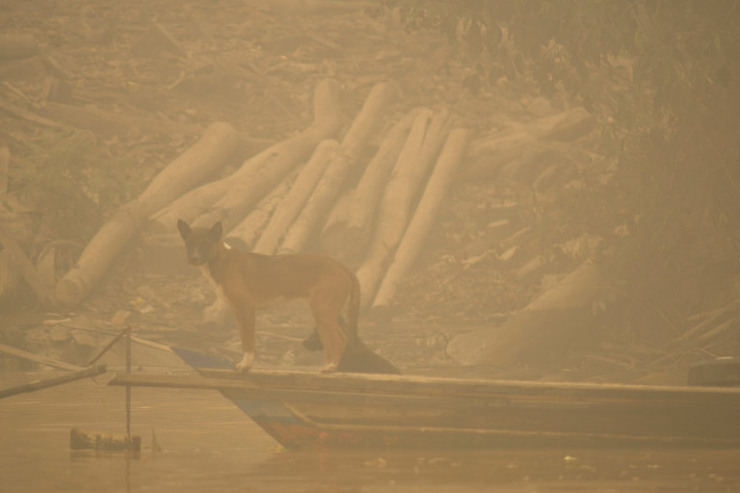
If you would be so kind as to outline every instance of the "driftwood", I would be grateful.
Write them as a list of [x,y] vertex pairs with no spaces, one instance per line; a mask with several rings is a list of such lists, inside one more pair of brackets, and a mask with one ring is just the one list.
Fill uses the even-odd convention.
[[338,83],[327,79],[317,86],[314,97],[314,121],[312,125],[298,134],[284,141],[274,145],[246,161],[236,172],[225,178],[202,186],[184,195],[153,217],[158,229],[174,232],[177,218],[199,225],[209,225],[221,220],[227,230],[235,226],[263,196],[271,190],[299,163],[308,158],[318,143],[336,133],[341,125],[340,111],[338,101]]
[[374,310],[386,310],[389,306],[401,281],[410,272],[414,262],[422,248],[427,237],[432,228],[441,204],[452,180],[463,159],[469,134],[466,129],[459,128],[451,131],[447,139],[410,223],[406,230],[392,262],[381,284],[372,306]]
[[409,219],[414,200],[421,185],[445,140],[448,130],[449,120],[447,112],[442,112],[435,115],[428,111],[423,111],[415,120],[406,143],[400,154],[392,175],[379,205],[378,218],[374,235],[364,260],[357,273],[363,295],[363,305],[367,306],[374,297],[378,282],[403,234]]
[[395,88],[390,84],[384,82],[374,85],[363,107],[351,126],[338,149],[334,158],[327,166],[322,177],[301,213],[286,234],[284,240],[279,249],[280,252],[297,252],[302,250],[311,234],[322,219],[326,217],[340,193],[342,186],[353,167],[357,165],[362,155],[367,148],[369,140],[379,127],[388,105],[395,95]]
[[332,161],[337,152],[338,142],[332,139],[327,139],[319,144],[307,164],[303,167],[288,193],[276,208],[267,226],[261,236],[254,249],[255,252],[270,255],[275,252],[283,236],[312,193],[330,161]]
[[555,287],[545,292],[519,312],[513,315],[499,327],[482,329],[455,336],[448,345],[446,352],[462,365],[490,365],[500,367],[511,367],[515,365],[524,365],[541,368],[556,364],[570,349],[590,340],[594,328],[597,324],[593,307],[605,298],[609,289],[596,264],[589,260],[567,276]]
[[[574,108],[559,114],[539,119],[529,123],[492,136],[485,137],[471,142],[461,174],[466,180],[487,179],[496,177],[501,173],[504,166],[510,163],[516,163],[523,158],[530,161],[537,159],[538,141],[550,140],[567,141],[573,140],[588,133],[593,127],[593,118],[584,108]],[[510,169],[509,174],[513,173]]]
[[367,166],[356,188],[342,196],[335,205],[326,222],[321,235],[321,250],[348,265],[352,265],[360,261],[369,241],[376,209],[389,175],[407,138],[412,124],[422,109],[415,109],[394,125],[385,135],[378,150]]
[[224,164],[238,144],[238,135],[234,128],[227,124],[218,122],[211,125],[204,135],[192,146],[157,175],[142,194],[136,199],[119,208],[93,238],[82,253],[75,266],[56,285],[56,301],[67,306],[73,306],[82,301],[103,276],[111,263],[139,230],[146,219],[154,212],[203,180]]

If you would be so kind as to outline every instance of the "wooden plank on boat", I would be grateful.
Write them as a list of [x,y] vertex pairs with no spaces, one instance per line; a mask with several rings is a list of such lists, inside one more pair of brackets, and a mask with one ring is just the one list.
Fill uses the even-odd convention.
[[740,388],[671,386],[553,382],[462,379],[402,375],[334,373],[330,374],[276,370],[253,370],[244,376],[232,370],[200,369],[200,373],[209,378],[241,382],[249,382],[250,386],[263,388],[298,389],[306,391],[323,391],[392,394],[396,395],[486,396],[493,394],[504,396],[511,395],[537,395],[550,399],[560,396],[570,399],[578,397],[593,399],[602,398],[626,400],[677,400],[686,401],[699,400],[704,403],[711,401],[713,397],[740,404]]

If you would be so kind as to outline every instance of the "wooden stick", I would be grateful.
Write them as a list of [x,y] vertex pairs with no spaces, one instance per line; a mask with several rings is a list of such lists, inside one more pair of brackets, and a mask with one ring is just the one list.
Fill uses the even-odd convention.
[[438,211],[456,172],[463,160],[469,133],[466,129],[459,128],[451,131],[441,152],[436,165],[410,223],[404,234],[393,261],[388,270],[372,305],[374,310],[388,308],[401,281],[410,271],[426,239],[434,224]]
[[343,184],[353,167],[357,166],[360,158],[367,147],[370,139],[379,127],[387,107],[395,95],[395,89],[391,84],[383,82],[375,85],[372,89],[361,110],[343,140],[333,160],[329,163],[313,193],[298,217],[287,233],[283,242],[278,251],[282,253],[298,252],[302,250],[319,222],[325,218],[340,193]]
[[84,369],[60,376],[41,380],[37,380],[21,385],[7,389],[0,390],[0,399],[14,395],[31,392],[90,377],[96,376],[106,371],[106,365],[99,365],[91,368]]
[[47,366],[49,366],[60,369],[78,371],[85,369],[79,366],[68,363],[44,356],[37,355],[11,346],[0,344],[0,351],[14,356],[32,361]]

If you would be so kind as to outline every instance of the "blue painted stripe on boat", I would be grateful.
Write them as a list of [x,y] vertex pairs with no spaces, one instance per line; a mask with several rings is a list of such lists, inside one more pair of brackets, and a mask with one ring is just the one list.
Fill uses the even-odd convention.
[[249,416],[254,419],[289,422],[294,423],[299,423],[300,421],[290,410],[279,401],[253,399],[236,397],[231,395],[227,392],[222,392],[224,396],[230,400]]

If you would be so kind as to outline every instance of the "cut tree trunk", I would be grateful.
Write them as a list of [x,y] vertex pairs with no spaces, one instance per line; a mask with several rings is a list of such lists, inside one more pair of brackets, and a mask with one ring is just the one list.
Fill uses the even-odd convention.
[[254,252],[270,255],[274,253],[283,237],[314,190],[326,168],[337,154],[338,141],[331,139],[327,139],[319,144],[307,164],[303,167],[288,193],[278,205],[255,247]]
[[67,306],[74,306],[81,302],[104,275],[111,263],[140,229],[147,217],[180,195],[201,182],[224,164],[238,144],[238,135],[234,128],[227,124],[218,122],[211,125],[201,139],[176,159],[156,176],[144,192],[136,199],[119,208],[91,240],[81,255],[76,264],[57,284],[55,293],[57,302]]
[[558,364],[566,354],[592,341],[594,329],[598,325],[593,308],[600,301],[606,299],[611,292],[597,265],[589,260],[567,276],[555,287],[545,292],[519,312],[513,315],[501,326],[478,330],[456,336],[448,345],[446,352],[462,365],[488,365],[506,368],[522,365],[537,368],[547,368]]
[[256,206],[241,222],[228,233],[228,237],[236,237],[243,241],[250,249],[254,248],[263,231],[274,212],[291,189],[292,185],[296,178],[297,172],[295,169],[285,178],[265,197]]
[[449,188],[451,182],[464,157],[469,133],[466,129],[459,128],[451,131],[442,150],[438,160],[422,196],[390,266],[381,284],[372,306],[373,311],[387,311],[401,281],[411,270],[433,226],[441,204]]
[[363,306],[368,306],[375,294],[378,282],[399,242],[408,223],[414,200],[420,187],[445,140],[450,125],[447,111],[435,114],[425,110],[416,119],[394,169],[379,205],[377,225],[366,256],[357,273],[363,295]]
[[314,97],[314,121],[312,125],[298,134],[269,148],[246,161],[241,168],[227,178],[205,185],[180,198],[167,209],[158,214],[155,219],[159,226],[173,232],[177,218],[199,225],[209,226],[221,220],[225,230],[229,230],[242,220],[257,203],[285,177],[292,168],[309,157],[319,142],[334,135],[339,129],[341,124],[341,114],[339,106],[338,84],[330,79],[320,83],[316,89]]
[[286,234],[284,240],[279,249],[281,253],[298,252],[302,250],[314,230],[326,217],[340,193],[342,186],[353,167],[357,166],[371,139],[380,126],[388,105],[395,96],[396,90],[391,84],[383,82],[375,85],[339,147],[334,158],[327,166],[313,193],[298,217]]
[[384,187],[408,136],[412,124],[423,109],[417,108],[391,127],[384,137],[379,149],[367,166],[356,188],[345,194],[338,200],[325,224],[321,236],[321,250],[349,266],[356,266],[361,260],[369,241],[376,210]]
[[528,154],[531,149],[538,147],[537,142],[547,140],[570,141],[589,133],[593,127],[593,118],[584,108],[575,108],[552,116],[541,118],[516,128],[471,142],[461,174],[466,180],[489,179],[498,177],[504,165],[520,159]]

